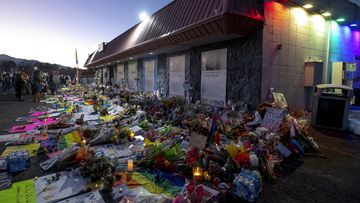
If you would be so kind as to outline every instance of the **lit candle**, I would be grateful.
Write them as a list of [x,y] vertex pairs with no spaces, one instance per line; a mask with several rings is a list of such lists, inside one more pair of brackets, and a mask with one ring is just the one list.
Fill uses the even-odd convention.
[[196,167],[193,171],[193,180],[195,183],[199,183],[202,182],[202,178],[203,174],[202,173],[202,169],[200,167]]
[[134,140],[135,135],[133,131],[131,131],[130,134],[130,140]]
[[131,171],[133,171],[133,161],[134,160],[130,159],[128,161],[128,169],[129,173]]
[[205,171],[204,174],[204,180],[207,181],[211,181],[211,177],[208,171]]
[[83,146],[84,145],[86,145],[86,140],[84,138],[82,141]]

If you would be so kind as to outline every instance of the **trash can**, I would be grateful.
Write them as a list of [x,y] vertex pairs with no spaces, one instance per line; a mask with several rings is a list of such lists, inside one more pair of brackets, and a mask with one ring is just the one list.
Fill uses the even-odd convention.
[[353,89],[350,87],[342,85],[328,84],[321,84],[316,86],[315,91],[312,115],[312,120],[311,122],[313,126],[345,131],[347,128],[348,117],[350,102],[353,95]]

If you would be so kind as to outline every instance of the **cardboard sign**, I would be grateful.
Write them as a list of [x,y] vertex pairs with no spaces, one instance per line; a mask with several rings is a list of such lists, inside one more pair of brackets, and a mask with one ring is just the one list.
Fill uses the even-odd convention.
[[1,155],[1,157],[5,157],[12,152],[19,151],[27,150],[29,152],[29,156],[32,157],[34,157],[35,156],[37,151],[40,146],[40,144],[38,143],[34,143],[32,144],[24,145],[12,146],[8,146]]
[[28,180],[19,182],[13,184],[11,188],[6,190],[0,191],[0,202],[11,202],[32,203],[36,203],[36,194],[34,188],[34,184],[33,180]]
[[286,157],[290,156],[291,152],[288,148],[281,143],[279,143],[276,148],[276,149],[280,151],[281,155],[282,154]]
[[36,197],[37,202],[51,202],[69,197],[77,194],[86,189],[86,183],[79,173],[78,175],[74,170],[69,172],[61,172],[58,180],[48,182],[55,174],[46,175],[39,178],[34,182]]
[[273,98],[273,102],[281,108],[285,108],[288,107],[288,104],[285,97],[283,93],[279,93],[273,92],[272,94]]
[[268,129],[273,132],[277,132],[282,121],[285,117],[286,112],[284,111],[286,110],[272,108],[268,108],[266,112],[263,120],[261,124],[261,127],[269,128]]
[[207,137],[197,133],[192,132],[190,139],[190,147],[194,148],[203,149],[205,147],[207,139]]

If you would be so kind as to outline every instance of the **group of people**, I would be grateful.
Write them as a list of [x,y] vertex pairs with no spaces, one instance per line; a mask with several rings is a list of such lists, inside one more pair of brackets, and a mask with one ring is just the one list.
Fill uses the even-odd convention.
[[41,93],[44,92],[51,94],[56,94],[59,86],[66,86],[73,83],[69,75],[60,75],[58,71],[54,71],[50,74],[44,73],[37,69],[33,73],[31,77],[23,71],[19,71],[13,74],[8,72],[4,73],[5,74],[0,74],[0,90],[4,91],[8,91],[12,88],[16,89],[15,90],[15,96],[18,101],[24,101],[22,97],[23,93],[30,95],[31,90],[34,97],[33,102],[40,102]]
[[14,85],[14,79],[15,79],[13,74],[9,72],[2,72],[4,73],[0,73],[0,91],[9,91]]

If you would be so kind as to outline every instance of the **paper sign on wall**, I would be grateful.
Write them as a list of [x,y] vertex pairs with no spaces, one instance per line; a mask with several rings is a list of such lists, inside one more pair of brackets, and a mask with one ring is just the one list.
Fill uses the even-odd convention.
[[118,64],[117,67],[117,80],[116,82],[120,84],[122,84],[122,82],[125,78],[124,69],[124,64]]
[[149,60],[151,61],[146,61],[144,62],[145,76],[145,91],[152,92],[156,89],[154,88],[155,76],[155,61],[153,60]]
[[129,78],[128,82],[129,80],[129,88],[133,90],[136,90],[137,88],[137,84],[136,79],[138,78],[137,67],[137,63],[135,62],[131,63],[129,63],[128,66]]
[[214,106],[218,106],[222,107],[225,106],[226,100],[226,92],[227,70],[227,49],[218,49],[220,50],[215,50],[202,53],[202,61],[201,84],[201,100],[203,104],[209,104]]
[[169,92],[170,96],[184,96],[184,89],[183,85],[185,81],[185,55],[181,55],[179,56],[170,57],[169,60],[169,78],[170,76],[169,85]]

